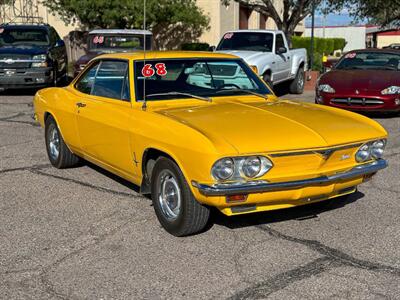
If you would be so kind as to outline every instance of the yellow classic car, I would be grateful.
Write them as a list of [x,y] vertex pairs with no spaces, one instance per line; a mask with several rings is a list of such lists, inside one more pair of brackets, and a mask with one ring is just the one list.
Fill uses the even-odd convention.
[[382,157],[388,133],[375,121],[355,113],[324,106],[278,99],[256,73],[239,58],[225,54],[193,52],[150,52],[109,54],[96,57],[69,86],[62,88],[49,88],[38,91],[34,98],[35,117],[45,129],[45,140],[50,163],[57,168],[70,167],[85,159],[140,186],[141,193],[151,195],[156,215],[164,228],[176,237],[202,231],[210,218],[210,207],[215,207],[227,216],[286,208],[322,201],[353,193],[357,186],[388,165]]

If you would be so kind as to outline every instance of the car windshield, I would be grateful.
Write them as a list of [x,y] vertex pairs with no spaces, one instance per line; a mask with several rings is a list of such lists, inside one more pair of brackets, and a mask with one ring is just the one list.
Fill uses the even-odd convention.
[[144,87],[146,91],[146,100],[150,101],[171,99],[188,98],[184,93],[199,97],[208,97],[247,94],[251,91],[262,95],[266,95],[271,93],[267,87],[260,79],[243,61],[236,59],[166,59],[162,60],[148,60],[144,66],[143,60],[135,62],[136,101],[143,101]]
[[231,50],[254,51],[271,52],[273,47],[273,33],[253,32],[227,32],[223,37],[216,50]]
[[336,66],[336,69],[350,69],[373,70],[389,70],[396,71],[400,70],[400,54],[393,53],[379,52],[349,52],[340,60]]
[[7,46],[22,46],[26,45],[33,46],[49,46],[49,37],[46,30],[38,29],[16,28],[0,28],[0,47]]
[[[143,35],[103,35],[100,34],[96,35],[90,35],[89,37],[90,45],[90,49],[95,51],[98,50],[102,51],[105,50],[121,49],[124,50],[143,50],[144,46],[144,39]],[[146,50],[151,50],[151,36],[147,34],[146,39]]]

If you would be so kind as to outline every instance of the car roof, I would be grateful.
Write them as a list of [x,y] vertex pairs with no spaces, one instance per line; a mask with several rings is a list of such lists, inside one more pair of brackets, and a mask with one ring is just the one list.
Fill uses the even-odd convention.
[[258,29],[242,29],[240,30],[235,30],[227,31],[228,34],[228,32],[231,33],[272,33],[270,34],[282,33],[282,31],[280,30],[276,30]]
[[147,30],[131,29],[97,29],[90,31],[89,34],[141,34],[152,35],[152,32]]
[[145,56],[143,51],[135,51],[137,52],[117,53],[103,54],[95,58],[98,59],[106,58],[119,59],[142,60],[145,58],[148,59],[170,59],[191,58],[215,58],[236,59],[240,59],[233,55],[228,54],[211,52],[191,51],[149,51],[145,53]]
[[367,52],[368,53],[374,52],[379,53],[389,53],[400,54],[400,51],[398,49],[388,48],[381,49],[377,48],[367,48],[365,49],[360,49],[349,51],[346,53],[352,52],[363,53]]

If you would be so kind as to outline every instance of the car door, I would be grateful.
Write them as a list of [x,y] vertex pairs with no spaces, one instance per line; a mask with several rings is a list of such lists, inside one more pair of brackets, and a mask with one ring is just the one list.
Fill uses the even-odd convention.
[[131,117],[132,109],[130,100],[129,69],[128,61],[107,59],[100,62],[95,70],[93,85],[90,87],[90,91],[82,89],[85,85],[78,82],[76,86],[77,89],[83,91],[81,100],[76,103],[77,107],[77,122],[81,145],[84,155],[93,160],[122,173],[127,176],[132,176],[134,170],[133,161],[133,152],[130,146],[130,140],[129,129],[131,125]]
[[[285,43],[283,35],[281,33],[277,33],[275,37],[275,46],[276,68],[276,72],[273,77],[273,81],[274,83],[282,81],[288,79],[291,67],[291,56],[289,52],[289,50],[286,44]],[[287,52],[283,53],[280,53],[278,49],[285,48]]]

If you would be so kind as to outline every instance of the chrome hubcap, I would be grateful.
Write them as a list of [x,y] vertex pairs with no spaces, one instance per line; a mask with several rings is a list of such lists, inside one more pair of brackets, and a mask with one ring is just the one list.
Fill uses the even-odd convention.
[[49,140],[49,153],[51,157],[53,160],[57,160],[60,150],[60,143],[59,136],[57,128],[54,127],[51,131],[50,133]]
[[298,81],[298,88],[301,89],[303,88],[304,82],[304,74],[301,74]]
[[175,220],[179,215],[181,208],[181,192],[177,180],[173,174],[168,170],[163,170],[160,174],[158,178],[158,184],[159,188],[158,199],[162,212],[167,219],[171,220]]

